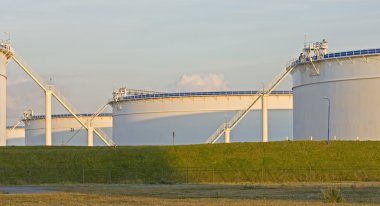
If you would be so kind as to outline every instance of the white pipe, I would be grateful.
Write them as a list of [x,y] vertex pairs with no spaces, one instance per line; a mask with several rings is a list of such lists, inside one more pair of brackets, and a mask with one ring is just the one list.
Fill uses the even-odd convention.
[[6,66],[8,61],[5,56],[4,54],[0,53],[0,146],[6,146],[6,79],[7,81],[6,72]]
[[92,147],[93,145],[93,136],[94,128],[91,126],[89,126],[87,132],[87,146]]
[[225,139],[225,143],[230,143],[230,133],[231,129],[227,127],[225,127],[224,132]]
[[52,114],[51,113],[51,101],[52,93],[50,89],[48,88],[45,92],[45,145],[47,146],[51,146],[52,144],[52,143],[51,118]]
[[262,141],[264,142],[268,142],[268,113],[267,100],[268,96],[267,95],[263,95],[262,100]]

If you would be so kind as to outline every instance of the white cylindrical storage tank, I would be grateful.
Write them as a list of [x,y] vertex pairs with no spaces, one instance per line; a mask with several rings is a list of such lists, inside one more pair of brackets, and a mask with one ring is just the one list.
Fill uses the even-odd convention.
[[[52,145],[84,146],[88,146],[88,134],[86,129],[82,127],[80,123],[70,114],[63,114],[61,115],[52,115],[52,119],[51,123],[52,127]],[[45,115],[39,116],[33,116],[27,119],[24,119],[25,127],[25,146],[41,145],[45,145]],[[90,125],[96,129],[100,129],[110,137],[112,137],[112,116],[108,113],[104,113],[106,114],[101,114],[93,119]],[[105,143],[95,134],[93,134],[93,146],[105,146]],[[76,115],[79,116],[83,122],[88,123],[92,119],[92,114],[80,114]]]
[[[179,144],[199,144],[204,143],[207,139],[220,125],[229,121],[238,111],[245,110],[259,94],[255,91],[235,91],[231,92],[202,92],[172,93],[152,94],[132,96],[127,96],[114,99],[111,103],[113,110],[112,114],[113,118],[113,139],[117,145],[164,145]],[[288,137],[292,137],[292,93],[288,91],[276,91],[267,97],[267,102],[269,125],[269,140],[284,140]],[[261,101],[258,101],[251,111],[231,132],[230,142],[253,141],[262,141],[262,126]],[[223,136],[218,142],[223,142]]]
[[294,110],[294,133],[294,139],[299,140],[304,140],[312,138],[315,140],[327,140],[327,138],[341,140],[380,140],[380,128],[378,125],[380,121],[380,96],[377,89],[380,88],[380,49],[366,49],[364,50],[356,50],[318,55],[312,55],[308,57],[301,56],[295,63],[296,67],[292,72],[293,82]]
[[0,146],[5,146],[6,144],[6,130],[7,126],[6,125],[6,92],[7,70],[6,72],[7,65],[9,61],[13,54],[13,51],[11,47],[9,41],[8,43],[0,42]]
[[25,146],[25,128],[21,126],[17,127],[7,127],[7,136],[6,145],[9,146]]

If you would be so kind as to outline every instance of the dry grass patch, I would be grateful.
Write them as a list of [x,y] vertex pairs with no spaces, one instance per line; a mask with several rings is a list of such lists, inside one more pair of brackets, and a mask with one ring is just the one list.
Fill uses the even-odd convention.
[[[319,202],[296,201],[282,200],[256,200],[238,199],[212,198],[190,199],[178,199],[162,198],[140,197],[129,196],[111,195],[88,194],[78,193],[55,193],[53,194],[44,194],[22,195],[0,195],[0,199],[1,205],[10,206],[51,206],[55,205],[76,206],[123,206],[127,205],[142,206],[158,206],[162,205],[169,206],[197,206],[201,205],[214,206],[250,206],[254,205],[261,206],[273,206],[277,205],[292,206],[321,206],[326,204]],[[355,206],[361,204],[341,204],[344,205]]]

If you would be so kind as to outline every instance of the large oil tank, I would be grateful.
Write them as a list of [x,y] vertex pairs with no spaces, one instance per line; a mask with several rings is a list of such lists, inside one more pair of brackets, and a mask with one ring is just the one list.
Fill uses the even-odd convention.
[[6,144],[6,134],[7,136],[6,127],[6,95],[7,69],[7,65],[10,60],[12,57],[14,52],[10,44],[9,40],[5,42],[1,40],[0,41],[0,146],[5,146]]
[[[332,53],[328,52],[327,47],[327,41],[314,43],[310,45],[306,45],[298,60],[292,62],[295,66],[292,72],[293,82],[294,110],[294,132],[294,139],[298,140],[307,139],[327,140],[327,138],[341,140],[380,140],[380,95],[378,91],[380,87],[380,49],[372,49],[354,50]],[[325,43],[325,49],[321,46]]]
[[[52,116],[52,145],[82,146],[87,146],[87,130],[81,126],[79,122],[70,114],[57,114]],[[40,115],[38,116],[28,116],[23,120],[25,124],[25,146],[40,145],[45,145],[45,115]],[[100,129],[110,137],[112,137],[112,116],[108,113],[103,113],[105,114],[100,114],[92,120],[93,114],[79,114],[77,115],[82,121],[86,123],[90,121],[93,128]],[[104,142],[100,139],[94,133],[93,138],[93,146],[105,146]]]
[[[197,92],[175,93],[164,93],[126,96],[114,98],[111,103],[113,110],[112,114],[113,118],[113,140],[119,145],[160,145],[183,144],[199,144],[204,143],[209,136],[222,124],[229,121],[238,111],[246,109],[260,93],[256,91],[227,91],[225,92]],[[269,110],[269,140],[284,140],[288,137],[292,137],[292,92],[286,91],[274,91],[267,99],[267,106]],[[262,127],[261,110],[262,106],[260,102],[254,106],[249,114],[231,132],[231,142],[254,141],[262,141]]]

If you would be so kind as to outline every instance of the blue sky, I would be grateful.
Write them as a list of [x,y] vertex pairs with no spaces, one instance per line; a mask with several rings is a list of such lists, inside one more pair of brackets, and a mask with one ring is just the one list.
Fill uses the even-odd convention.
[[[310,41],[318,41],[324,38],[328,40],[332,51],[380,47],[380,2],[373,0],[323,0],[299,1],[212,0],[59,0],[55,1],[41,0],[1,0],[0,30],[10,32],[15,50],[36,71],[47,80],[51,77],[54,83],[71,101],[81,112],[92,112],[109,99],[114,88],[125,86],[130,88],[166,91],[173,91],[185,75],[198,78],[207,83],[209,75],[215,75],[221,77],[222,86],[231,90],[255,90],[261,87],[262,83],[267,84],[279,73],[290,59],[297,57],[302,48],[306,32]],[[8,68],[9,119],[16,119],[26,108],[32,108],[38,113],[43,113],[43,97],[41,92],[13,62]],[[291,90],[290,77],[279,89]],[[55,113],[61,113],[62,109],[54,108]],[[7,37],[2,33],[2,39]]]

